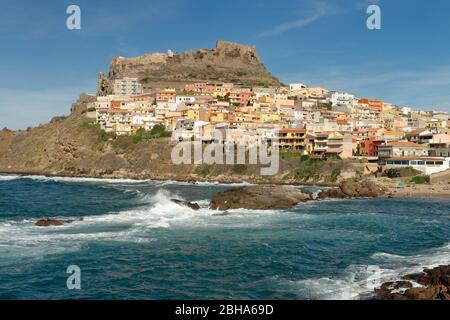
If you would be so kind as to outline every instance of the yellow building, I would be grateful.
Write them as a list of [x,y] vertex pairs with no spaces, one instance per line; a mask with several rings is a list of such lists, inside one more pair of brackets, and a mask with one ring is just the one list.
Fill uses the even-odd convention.
[[290,128],[288,129],[283,129],[279,130],[278,135],[278,143],[281,150],[289,150],[298,151],[306,153],[306,130],[301,128]]
[[196,106],[191,106],[187,111],[187,119],[190,119],[196,121],[204,121],[209,122],[211,117],[211,113],[205,108]]
[[215,113],[211,114],[210,121],[213,122],[223,122],[227,120],[225,114],[226,113],[220,112],[219,113]]
[[261,113],[260,116],[260,121],[265,123],[267,122],[271,122],[280,121],[280,115],[276,113]]

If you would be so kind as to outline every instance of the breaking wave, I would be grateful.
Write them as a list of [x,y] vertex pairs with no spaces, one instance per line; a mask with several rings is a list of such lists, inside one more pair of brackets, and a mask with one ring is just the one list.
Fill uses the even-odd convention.
[[3,181],[10,181],[18,179],[22,178],[21,177],[17,175],[0,175],[0,182]]
[[365,265],[351,265],[345,269],[340,277],[336,278],[326,277],[296,281],[288,281],[288,286],[295,288],[296,292],[302,296],[314,299],[347,300],[370,298],[375,288],[380,287],[384,282],[398,280],[404,275],[420,272],[425,268],[432,268],[441,265],[446,265],[450,264],[450,243],[439,248],[430,250],[421,254],[410,256],[404,256],[385,253],[377,253],[370,256],[377,264]]
[[131,185],[138,184],[136,185],[148,184],[158,186],[166,186],[171,185],[188,186],[195,185],[208,187],[209,186],[239,186],[254,185],[245,181],[237,183],[224,183],[216,182],[194,181],[186,182],[182,181],[168,180],[137,179],[103,178],[79,177],[65,177],[37,175],[0,175],[0,181],[8,181],[20,179],[28,179],[40,182],[52,182],[75,183],[83,183],[106,184],[127,184]]
[[36,219],[0,221],[0,256],[37,256],[79,250],[85,242],[98,241],[116,241],[140,243],[158,241],[152,230],[158,229],[177,228],[228,227],[257,227],[266,223],[259,219],[255,219],[255,215],[263,216],[278,215],[279,211],[274,210],[268,211],[252,211],[250,215],[250,210],[231,210],[227,216],[217,217],[219,212],[208,208],[209,199],[195,201],[203,207],[197,211],[175,203],[171,199],[184,199],[178,195],[160,188],[155,194],[151,195],[136,191],[138,195],[135,201],[139,204],[136,208],[115,212],[110,212],[100,215],[87,215],[82,218],[78,217],[53,217],[54,219],[69,220],[74,221],[61,226],[44,228],[35,226]]

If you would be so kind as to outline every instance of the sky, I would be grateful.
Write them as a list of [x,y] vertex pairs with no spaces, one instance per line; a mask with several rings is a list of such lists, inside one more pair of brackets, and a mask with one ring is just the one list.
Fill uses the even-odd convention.
[[[22,129],[44,123],[56,115],[68,114],[71,106],[81,92],[96,93],[97,72],[107,72],[111,58],[117,56],[135,56],[157,51],[166,52],[169,48],[177,52],[201,48],[213,48],[219,39],[257,46],[258,53],[266,67],[284,83],[300,83],[353,93],[360,97],[377,98],[402,106],[408,106],[418,109],[430,109],[450,111],[450,0],[298,0],[294,1],[232,0],[218,2],[209,0],[57,0],[2,0],[0,6],[0,128]],[[381,30],[369,30],[366,26],[368,5],[377,4],[381,10]],[[74,4],[81,8],[81,30],[67,30],[67,7]]]

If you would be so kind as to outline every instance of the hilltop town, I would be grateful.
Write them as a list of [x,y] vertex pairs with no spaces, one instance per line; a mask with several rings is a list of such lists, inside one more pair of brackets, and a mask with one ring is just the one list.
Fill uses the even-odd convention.
[[[313,157],[343,159],[365,158],[378,166],[372,166],[372,170],[379,170],[379,165],[389,168],[411,167],[428,175],[449,169],[450,154],[449,113],[433,111],[418,111],[376,99],[356,96],[350,93],[333,91],[319,87],[312,87],[299,83],[275,87],[237,86],[232,83],[214,82],[196,82],[187,84],[180,90],[169,88],[158,90],[144,90],[138,79],[125,77],[114,80],[112,95],[97,96],[95,101],[90,103],[88,115],[106,132],[116,135],[136,135],[138,131],[150,131],[157,126],[162,126],[171,134],[173,141],[195,139],[207,144],[214,139],[212,132],[217,129],[239,129],[241,140],[246,136],[276,130],[280,150]],[[233,140],[237,137],[225,137]]]
[[[185,53],[159,53],[133,58],[114,58],[107,74],[99,73],[97,93],[93,95],[83,94],[73,106],[69,116],[55,117],[50,123],[22,131],[0,130],[0,172],[7,172],[123,178],[219,181],[226,182],[251,181],[265,183],[336,183],[342,179],[361,176],[399,178],[407,175],[414,182],[448,182],[450,163],[450,124],[449,113],[431,110],[418,110],[370,97],[359,97],[352,93],[335,91],[331,88],[316,87],[301,83],[282,84],[264,68],[256,52],[256,48],[220,41],[213,50],[203,49]],[[228,132],[237,129],[238,134],[224,135],[222,143],[234,142],[251,143],[255,139],[276,141],[280,151],[280,172],[274,177],[260,177],[258,166],[242,165],[212,165],[208,164],[176,165],[171,161],[171,150],[178,141],[199,141],[205,146],[215,141],[214,131]],[[244,81],[235,78],[241,75]]]

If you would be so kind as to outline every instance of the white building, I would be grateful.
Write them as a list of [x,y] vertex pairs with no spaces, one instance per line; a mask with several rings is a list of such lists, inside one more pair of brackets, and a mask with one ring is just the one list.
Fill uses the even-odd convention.
[[341,105],[348,105],[354,107],[357,105],[357,101],[355,95],[343,92],[339,92],[333,91],[327,94],[327,96],[333,107]]
[[291,83],[293,84],[289,84],[289,91],[292,92],[300,91],[301,90],[306,88],[308,87],[304,84],[300,83]]
[[117,95],[127,96],[138,95],[143,94],[143,89],[142,84],[139,83],[137,78],[131,78],[125,77],[120,79],[116,79],[114,82],[114,94]]
[[176,98],[175,103],[178,105],[182,103],[194,103],[196,100],[197,99],[193,96],[191,96],[177,95]]
[[386,159],[386,169],[393,168],[411,167],[422,172],[427,175],[429,175],[440,172],[450,169],[450,158],[438,157],[425,157],[413,158],[399,157],[397,158],[390,158]]
[[135,128],[143,128],[147,131],[151,130],[156,123],[157,123],[156,119],[153,115],[147,114],[133,114],[132,119],[132,123]]

